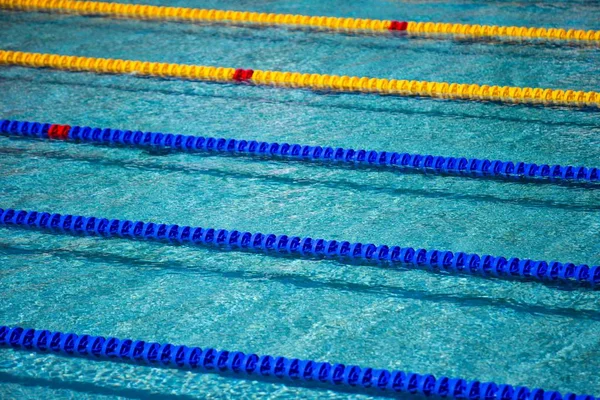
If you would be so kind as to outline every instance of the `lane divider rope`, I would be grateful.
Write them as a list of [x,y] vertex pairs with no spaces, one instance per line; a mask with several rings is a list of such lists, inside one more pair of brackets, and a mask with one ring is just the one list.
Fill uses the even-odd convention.
[[50,68],[58,70],[91,72],[106,74],[133,74],[156,77],[204,81],[238,83],[251,83],[256,85],[347,92],[360,92],[401,96],[411,96],[478,101],[488,101],[581,107],[600,107],[600,92],[591,91],[587,92],[570,90],[466,84],[359,77],[262,70],[240,69],[206,66],[85,57],[0,50],[0,65],[18,66],[34,68]]
[[247,354],[242,352],[183,346],[164,343],[79,334],[19,327],[0,326],[0,346],[39,353],[113,362],[117,361],[166,368],[189,370],[197,372],[231,374],[247,377],[251,379],[278,378],[283,381],[312,382],[326,386],[330,389],[377,389],[389,392],[463,400],[596,400],[593,396],[568,393],[563,396],[559,392],[521,386],[514,387],[510,385],[458,378],[436,377],[430,374],[420,374],[398,370],[377,369],[357,366],[267,355]]
[[503,37],[529,40],[534,39],[552,41],[562,40],[594,42],[600,41],[600,31],[592,30],[507,26],[430,22],[387,20],[317,16],[265,13],[242,11],[188,8],[86,1],[54,0],[0,0],[0,8],[30,11],[43,11],[89,15],[101,15],[152,20],[176,20],[194,22],[229,22],[262,25],[296,26],[348,31],[393,32],[406,32],[412,34],[461,35],[480,37]]
[[600,182],[600,168],[553,165],[482,159],[449,157],[370,150],[301,145],[297,144],[260,142],[252,140],[241,140],[155,132],[147,132],[83,126],[75,126],[12,120],[0,120],[0,134],[49,139],[123,145],[131,147],[154,147],[186,152],[210,152],[240,155],[253,155],[291,160],[308,160],[317,162],[388,167],[398,170],[408,170],[425,173],[450,174],[459,176],[513,178],[536,181],[543,179],[550,181],[583,182]]
[[520,277],[540,281],[576,282],[597,287],[600,283],[600,266],[576,265],[572,263],[537,261],[527,259],[499,257],[438,250],[416,249],[408,247],[381,245],[366,243],[318,239],[294,236],[257,233],[232,230],[161,224],[150,222],[100,218],[75,215],[8,209],[0,209],[0,225],[27,228],[36,228],[64,234],[75,234],[132,239],[146,239],[181,244],[213,246],[226,250],[238,249],[264,252],[268,254],[286,254],[304,258],[333,258],[391,265],[404,265],[410,267],[441,272],[475,274],[491,277],[514,278]]

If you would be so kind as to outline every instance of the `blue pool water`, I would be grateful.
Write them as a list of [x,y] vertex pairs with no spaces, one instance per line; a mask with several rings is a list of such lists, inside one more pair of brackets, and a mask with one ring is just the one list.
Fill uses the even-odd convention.
[[[345,264],[334,260],[303,260],[142,242],[63,236],[0,228],[1,324],[152,340],[447,375],[600,395],[600,292],[551,287],[540,284]],[[191,154],[172,154],[58,142],[7,139],[0,138],[0,207],[7,207],[330,238],[593,264],[600,262],[600,187],[509,182],[340,168],[332,166]],[[0,69],[0,118],[20,119],[274,141],[545,163],[599,166],[600,122],[598,111],[330,93],[119,76],[106,76],[4,67]],[[600,50],[599,46],[352,35],[285,29],[192,25],[1,11],[0,49],[253,68],[488,84],[595,90],[600,89]],[[349,394],[277,384],[1,350],[0,355],[0,398],[347,398]],[[379,18],[600,29],[599,2],[460,1],[257,2],[233,1],[172,1],[170,5]]]

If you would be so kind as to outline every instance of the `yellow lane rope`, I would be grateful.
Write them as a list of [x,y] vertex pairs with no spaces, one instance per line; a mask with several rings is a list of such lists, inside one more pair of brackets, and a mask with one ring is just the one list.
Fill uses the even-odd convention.
[[88,1],[56,0],[0,0],[0,8],[35,11],[46,11],[83,14],[98,14],[110,16],[144,19],[172,19],[188,21],[239,22],[264,25],[288,25],[325,28],[335,30],[398,31],[405,31],[412,34],[464,35],[486,37],[501,37],[529,39],[585,41],[600,41],[600,31],[571,29],[506,26],[493,26],[485,25],[386,20],[281,14],[240,11],[173,7]]
[[521,87],[497,86],[388,79],[380,78],[358,77],[292,72],[268,71],[154,62],[47,54],[0,50],[0,65],[6,65],[74,71],[80,71],[111,74],[136,74],[148,76],[186,79],[191,80],[226,82],[249,82],[257,85],[339,91],[337,92],[362,92],[403,96],[417,96],[450,99],[498,101],[508,103],[526,103],[583,107],[600,107],[600,93],[592,91],[586,92],[582,91]]

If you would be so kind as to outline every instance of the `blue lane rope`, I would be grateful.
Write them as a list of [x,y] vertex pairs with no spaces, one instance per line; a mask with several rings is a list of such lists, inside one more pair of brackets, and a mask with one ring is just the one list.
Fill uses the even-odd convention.
[[54,353],[69,357],[77,357],[95,360],[116,361],[149,365],[158,367],[247,376],[251,378],[278,378],[282,380],[314,382],[332,389],[377,389],[390,392],[439,397],[460,400],[598,400],[590,395],[578,395],[571,393],[563,395],[559,392],[495,383],[444,377],[436,378],[432,375],[348,365],[266,355],[246,354],[241,352],[194,347],[181,346],[136,340],[29,329],[18,327],[0,326],[0,346],[44,353]]
[[282,143],[273,143],[231,139],[136,131],[63,125],[34,122],[9,120],[0,120],[0,133],[8,135],[124,145],[134,147],[144,147],[167,148],[174,150],[188,152],[207,152],[252,155],[293,160],[307,160],[319,162],[349,164],[410,170],[418,172],[477,177],[491,177],[537,181],[596,182],[600,181],[600,169],[580,166],[540,165],[530,163],[494,160],[462,158],[368,150],[360,150]]
[[401,264],[415,268],[509,278],[519,277],[539,280],[586,283],[596,288],[600,283],[600,266],[576,265],[572,263],[537,261],[527,259],[499,257],[438,250],[416,249],[405,247],[381,245],[366,243],[318,239],[304,237],[246,232],[242,231],[162,224],[150,222],[100,218],[75,215],[8,209],[0,209],[0,225],[38,228],[61,233],[92,235],[133,239],[143,239],[158,240],[173,243],[216,246],[222,249],[240,249],[293,255],[305,258],[321,257],[345,259],[367,262],[377,262],[395,265]]

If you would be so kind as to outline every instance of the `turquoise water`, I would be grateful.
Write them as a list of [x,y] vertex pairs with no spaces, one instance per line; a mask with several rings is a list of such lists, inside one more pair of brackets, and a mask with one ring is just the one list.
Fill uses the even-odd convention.
[[[2,228],[0,234],[1,324],[137,338],[462,377],[600,395],[600,291],[562,290],[538,284],[349,265],[332,260],[302,260],[152,243],[63,236]],[[0,207],[7,207],[341,239],[594,264],[600,263],[600,188],[508,182],[337,168],[330,166],[202,155],[153,153],[147,151],[1,137],[0,146]],[[328,93],[258,87],[84,74],[2,67],[0,71],[0,118],[20,119],[274,141],[548,163],[599,166],[600,119],[595,111]],[[600,89],[600,49],[594,46],[346,35],[298,30],[157,23],[31,13],[0,12],[0,48],[65,54],[354,75],[591,90]],[[192,373],[101,363],[1,350],[0,355],[0,398],[348,398],[348,394]],[[248,2],[240,1],[174,1],[169,4],[294,13],[496,24],[532,25],[600,29],[598,2],[478,2],[472,1]]]

